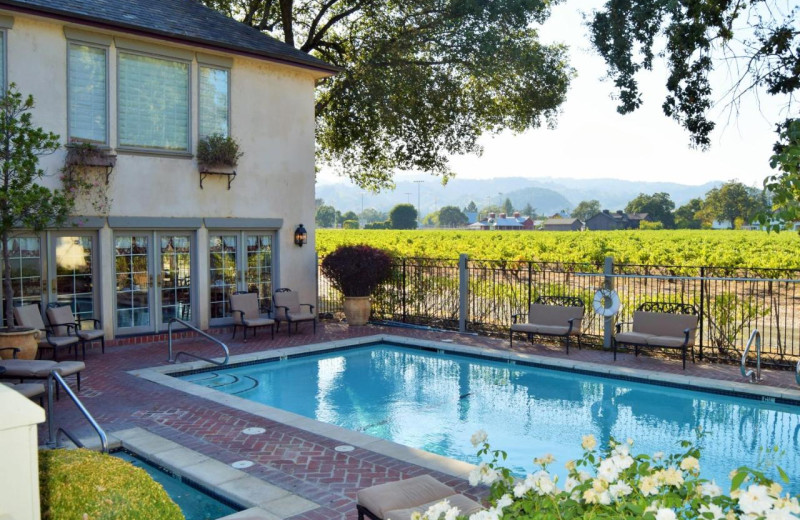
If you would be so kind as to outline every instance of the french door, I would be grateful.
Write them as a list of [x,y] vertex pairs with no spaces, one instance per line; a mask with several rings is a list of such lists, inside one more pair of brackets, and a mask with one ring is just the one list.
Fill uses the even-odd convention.
[[[100,318],[99,314],[96,310],[97,300],[94,289],[95,285],[96,267],[95,256],[96,234],[72,234],[52,233],[50,237],[50,249],[48,267],[49,290],[48,301],[70,306],[74,315],[85,319]],[[92,326],[92,322],[87,322],[87,326]]]
[[270,232],[259,232],[209,232],[209,276],[210,318],[212,326],[230,322],[230,295],[237,291],[257,292],[260,312],[264,314],[272,312],[273,272],[273,249],[274,235]]
[[114,238],[115,272],[116,280],[115,295],[115,327],[118,334],[132,334],[166,330],[171,318],[178,318],[193,324],[194,318],[192,303],[193,294],[192,277],[192,253],[194,249],[194,234],[187,232],[132,232],[128,233],[117,233]]

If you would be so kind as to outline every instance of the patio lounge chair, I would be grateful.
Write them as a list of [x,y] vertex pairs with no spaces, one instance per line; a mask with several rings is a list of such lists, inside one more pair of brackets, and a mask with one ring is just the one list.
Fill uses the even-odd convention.
[[30,399],[38,398],[40,406],[43,406],[43,397],[45,393],[45,386],[40,383],[0,383],[20,393]]
[[[47,360],[0,359],[0,379],[22,382],[29,380],[37,380],[46,381],[51,371],[56,371],[63,377],[67,377],[72,375],[76,376],[77,389],[80,391],[81,378],[81,373],[85,368],[85,363],[78,361],[63,361],[59,362]],[[19,349],[11,347],[7,347],[0,350],[12,350],[15,357]],[[58,397],[58,386],[57,389],[56,387]]]
[[[243,327],[243,338],[246,339],[246,333],[248,328],[254,329],[267,326],[271,327],[271,333],[272,339],[274,339],[275,327],[275,320],[269,318],[261,317],[258,307],[258,294],[250,292],[236,292],[231,295],[230,300],[231,312],[234,319],[233,339],[235,336],[237,327]],[[255,336],[255,329],[253,334]]]
[[[280,288],[275,291],[274,298],[274,303],[276,310],[275,318],[277,322],[277,330],[280,326],[280,322],[285,320],[288,323],[289,335],[291,335],[291,324],[295,323],[295,331],[297,331],[298,323],[304,321],[312,321],[314,334],[316,333],[316,316],[314,313],[314,305],[303,303],[299,303],[299,296],[297,292],[287,288]],[[309,308],[307,312],[302,311],[303,305]]]
[[53,349],[53,360],[57,359],[58,349],[65,349],[70,350],[75,346],[75,357],[77,360],[77,346],[80,340],[77,336],[60,336],[54,335],[51,329],[44,324],[39,307],[37,304],[21,305],[14,308],[14,319],[17,325],[37,329],[45,332],[47,338],[38,342],[39,353],[36,355],[41,358],[41,349]]
[[457,493],[451,488],[428,475],[422,475],[413,478],[382,484],[359,490],[357,494],[357,502],[358,520],[364,520],[365,516],[373,520],[410,520],[414,512],[424,513],[430,506],[447,499],[451,507],[457,507],[460,511],[460,515],[468,516],[483,509],[482,505],[465,496]]
[[[48,305],[46,312],[54,336],[59,337],[71,337],[76,336],[79,338],[82,351],[83,359],[85,359],[87,342],[90,344],[96,340],[100,339],[102,352],[104,353],[104,331],[97,328],[100,324],[99,320],[92,318],[91,320],[78,318],[77,323],[69,305],[56,303]],[[83,321],[92,321],[94,324],[94,328],[90,330],[83,330],[79,327]],[[77,359],[77,347],[75,354]]]

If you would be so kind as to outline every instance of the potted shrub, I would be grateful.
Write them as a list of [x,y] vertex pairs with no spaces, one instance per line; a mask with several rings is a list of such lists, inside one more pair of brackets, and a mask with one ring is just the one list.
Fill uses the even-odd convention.
[[344,310],[348,325],[363,325],[367,323],[370,313],[370,296],[379,285],[385,282],[391,277],[393,270],[393,261],[391,256],[385,251],[366,245],[347,245],[339,247],[324,258],[321,264],[322,273],[331,280],[332,285],[344,295]]
[[198,167],[201,172],[224,172],[233,168],[238,164],[238,159],[243,155],[236,140],[229,136],[216,133],[200,139],[198,143],[196,158],[197,156]]
[[15,231],[21,229],[34,233],[42,231],[47,225],[63,225],[73,206],[73,200],[60,190],[52,190],[37,183],[46,174],[38,166],[38,157],[55,152],[59,147],[59,136],[34,126],[32,122],[33,96],[24,98],[13,83],[0,101],[0,245],[2,249],[4,312],[6,328],[0,330],[13,336],[7,339],[16,347],[32,345],[32,351],[27,349],[20,357],[35,358],[38,330],[13,327],[13,291],[10,252]]

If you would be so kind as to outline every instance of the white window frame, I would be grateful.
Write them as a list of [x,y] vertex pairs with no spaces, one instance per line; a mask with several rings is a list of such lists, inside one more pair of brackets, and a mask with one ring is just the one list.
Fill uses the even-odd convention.
[[2,60],[2,64],[0,64],[0,70],[2,73],[2,81],[0,81],[0,88],[2,91],[2,96],[4,96],[9,84],[8,77],[8,47],[9,43],[8,38],[9,31],[13,28],[14,23],[14,19],[12,16],[4,15],[0,15],[0,37],[2,37],[3,47],[0,53],[0,60]]
[[[103,148],[110,148],[110,128],[111,124],[110,117],[110,76],[109,72],[110,60],[109,56],[110,52],[110,44],[100,43],[96,41],[86,41],[81,39],[68,37],[67,42],[67,135],[68,143],[73,143],[90,142]],[[78,45],[102,49],[105,53],[105,75],[106,97],[106,125],[105,140],[102,144],[78,138],[73,139],[70,133],[70,126],[69,115],[70,111],[69,102],[70,97],[69,94],[70,86],[69,79],[70,45]]]

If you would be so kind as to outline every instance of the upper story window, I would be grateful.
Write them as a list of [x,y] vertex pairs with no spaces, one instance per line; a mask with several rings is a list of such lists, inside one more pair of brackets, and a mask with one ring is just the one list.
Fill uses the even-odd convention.
[[229,92],[230,78],[230,69],[199,65],[199,93],[198,106],[199,118],[198,125],[200,138],[217,133],[228,137],[230,130]]
[[7,31],[13,27],[14,21],[13,17],[5,15],[0,15],[0,93],[1,91],[3,96],[8,85],[7,76]]
[[119,51],[118,58],[118,138],[120,147],[183,152],[188,152],[190,148],[190,62],[174,60],[129,52]]
[[108,144],[108,109],[107,48],[72,42],[68,44],[68,129],[70,142],[87,142],[97,144]]

